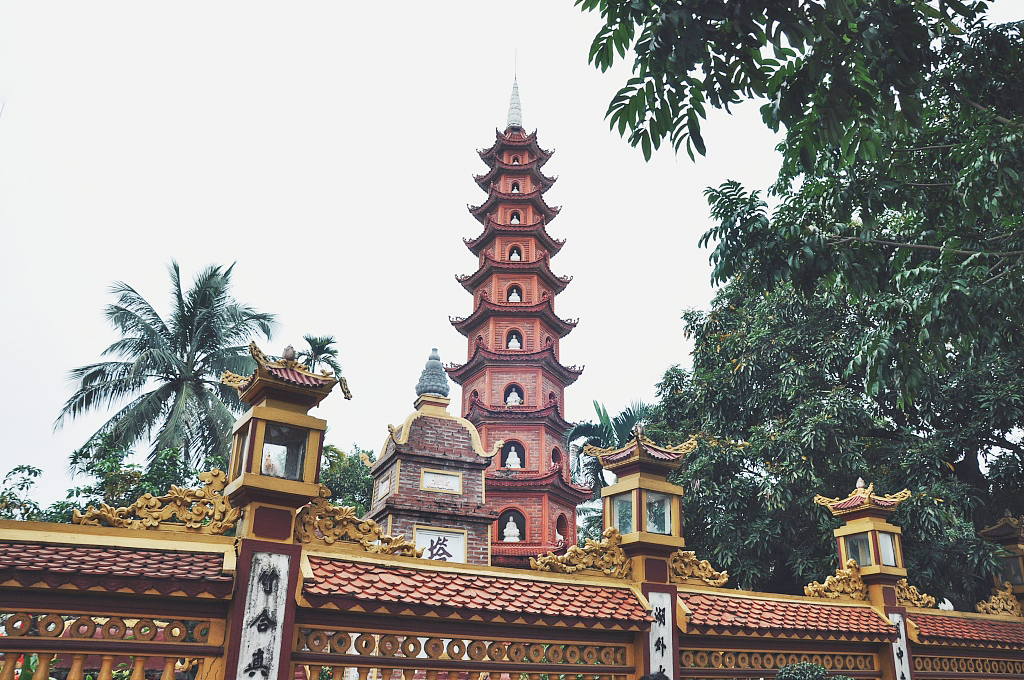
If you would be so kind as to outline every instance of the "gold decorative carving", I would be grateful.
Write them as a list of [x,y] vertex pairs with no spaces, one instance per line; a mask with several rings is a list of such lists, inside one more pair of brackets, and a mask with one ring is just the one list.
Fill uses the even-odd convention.
[[887,509],[891,509],[911,496],[911,491],[905,489],[895,494],[882,496],[874,493],[873,483],[865,486],[863,480],[859,479],[856,488],[845,498],[830,498],[819,494],[814,497],[814,502],[827,508],[835,515],[839,515],[873,506]]
[[206,534],[223,534],[234,526],[241,514],[241,509],[233,508],[221,492],[227,485],[226,474],[218,468],[198,475],[204,486],[198,489],[188,489],[172,485],[169,494],[157,497],[147,493],[127,507],[115,508],[104,503],[98,508],[91,506],[83,513],[76,509],[73,514],[72,523],[86,525],[100,525],[104,523],[110,527],[182,530]]
[[804,591],[807,596],[831,599],[838,599],[842,597],[846,597],[856,600],[866,600],[868,595],[867,588],[861,578],[856,560],[850,558],[845,565],[846,569],[837,569],[835,576],[828,576],[823,584],[815,581],[805,586]]
[[1016,598],[1013,593],[1012,585],[1008,582],[1004,582],[1002,588],[998,588],[994,594],[987,600],[976,604],[976,611],[983,614],[1006,615],[1020,617],[1024,616],[1020,603]]
[[225,385],[237,389],[241,388],[250,380],[250,376],[242,376],[225,370],[221,375],[220,382]]
[[696,556],[694,551],[677,550],[669,558],[669,581],[675,583],[682,583],[692,579],[697,579],[708,585],[716,587],[724,586],[729,577],[727,571],[715,571],[707,560],[697,560]]
[[908,584],[908,579],[902,579],[896,583],[897,604],[922,608],[937,608],[936,598],[921,592],[914,586]]
[[420,557],[423,549],[417,549],[414,544],[406,540],[400,535],[392,537],[384,534],[374,520],[362,520],[357,517],[354,508],[345,506],[334,506],[327,501],[331,494],[330,489],[320,484],[319,497],[300,509],[297,513],[294,530],[295,539],[301,543],[311,543],[317,541],[330,545],[337,541],[357,543],[367,551],[373,553]]
[[529,560],[532,570],[560,573],[574,573],[588,569],[598,570],[605,575],[623,579],[631,577],[631,562],[621,548],[621,535],[613,526],[604,531],[600,542],[588,538],[584,547],[571,546],[564,555],[556,555],[550,552]]

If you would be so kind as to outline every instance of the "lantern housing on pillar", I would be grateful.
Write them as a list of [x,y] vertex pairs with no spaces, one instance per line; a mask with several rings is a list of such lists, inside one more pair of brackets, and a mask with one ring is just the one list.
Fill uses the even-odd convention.
[[[326,421],[308,415],[307,411],[325,398],[339,381],[329,373],[313,374],[295,359],[294,350],[287,348],[282,359],[271,360],[252,342],[249,351],[256,364],[256,370],[248,377],[225,372],[221,383],[237,388],[241,399],[251,407],[236,421],[226,494],[234,507],[250,506],[243,516],[243,526],[238,532],[276,540],[290,540],[291,522],[295,510],[318,496],[318,475]],[[347,386],[342,382],[346,397],[350,397]]]
[[998,544],[1009,554],[1000,558],[1000,572],[996,578],[996,587],[1001,588],[1005,582],[1009,582],[1015,595],[1020,599],[1024,594],[1024,518],[1017,518],[1007,513],[999,522],[980,531],[979,536]]
[[887,518],[898,504],[911,495],[907,489],[893,495],[885,496],[874,494],[873,485],[865,485],[863,480],[858,480],[857,486],[851,494],[843,499],[815,496],[815,502],[828,508],[834,516],[842,518],[846,524],[834,530],[841,565],[845,565],[849,559],[855,560],[860,568],[860,574],[868,581],[872,575],[881,575],[898,579],[907,576],[903,563],[900,528],[887,522]]

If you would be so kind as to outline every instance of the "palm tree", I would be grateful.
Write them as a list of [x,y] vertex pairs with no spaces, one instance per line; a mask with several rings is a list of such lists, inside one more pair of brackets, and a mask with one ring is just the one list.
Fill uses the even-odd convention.
[[340,378],[342,370],[337,360],[338,356],[338,349],[332,345],[336,344],[336,338],[330,335],[322,336],[315,336],[309,334],[302,336],[309,348],[298,352],[298,356],[309,371],[314,372],[322,366],[331,369],[335,375]]
[[110,287],[118,302],[107,306],[103,315],[123,336],[103,351],[103,355],[117,356],[120,360],[99,362],[73,369],[68,376],[78,389],[63,406],[54,428],[101,406],[125,404],[86,442],[86,447],[102,441],[127,450],[143,439],[151,439],[150,460],[164,449],[178,449],[185,466],[222,460],[229,449],[232,421],[242,406],[234,389],[221,385],[218,378],[225,370],[244,375],[254,370],[245,345],[258,332],[270,338],[275,322],[274,315],[262,313],[235,300],[229,293],[232,267],[209,266],[196,277],[190,290],[183,291],[178,263],[169,266],[172,300],[171,316],[165,321],[135,289],[121,281]]
[[638,401],[633,402],[617,415],[613,417],[609,416],[606,408],[595,400],[593,404],[598,418],[597,422],[586,422],[577,424],[568,432],[567,439],[571,446],[571,475],[575,481],[590,486],[594,491],[594,497],[599,498],[600,491],[606,484],[599,461],[594,457],[582,454],[583,447],[588,445],[600,448],[624,447],[631,439],[634,428],[648,419],[653,407]]

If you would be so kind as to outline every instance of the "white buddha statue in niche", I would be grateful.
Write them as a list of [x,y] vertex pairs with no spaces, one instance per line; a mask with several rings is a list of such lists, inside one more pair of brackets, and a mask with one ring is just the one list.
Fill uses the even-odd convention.
[[523,403],[521,396],[514,387],[510,392],[506,399],[506,406],[512,406],[519,405]]
[[517,350],[521,349],[521,342],[519,338],[518,334],[512,334],[509,339],[507,345],[507,349]]
[[521,533],[513,518],[510,515],[503,531],[503,542],[520,542],[521,538]]
[[522,463],[518,453],[516,447],[512,445],[506,458],[505,467],[509,469],[522,469]]
[[510,292],[508,296],[508,301],[516,303],[521,302],[521,296],[518,289],[513,288]]
[[520,252],[518,248],[514,248],[511,252],[509,258],[510,261],[521,261],[522,257]]

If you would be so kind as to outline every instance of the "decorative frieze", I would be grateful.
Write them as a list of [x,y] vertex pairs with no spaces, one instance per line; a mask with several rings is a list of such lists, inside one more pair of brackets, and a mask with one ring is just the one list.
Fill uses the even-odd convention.
[[420,557],[423,552],[401,535],[393,537],[383,534],[381,528],[372,520],[359,518],[352,507],[331,505],[327,500],[332,493],[325,485],[320,485],[318,498],[298,510],[295,521],[294,536],[297,542],[305,544],[317,542],[327,545],[331,545],[338,541],[358,544],[365,550],[372,553],[401,555],[415,557]]
[[673,583],[684,583],[695,580],[702,582],[707,585],[718,587],[725,585],[729,577],[727,571],[715,571],[708,560],[697,560],[696,556],[694,551],[678,550],[669,557],[669,580]]
[[563,556],[550,553],[529,559],[531,568],[538,571],[562,573],[574,573],[590,569],[618,578],[629,578],[631,574],[631,563],[621,547],[621,536],[615,527],[609,527],[604,531],[600,542],[588,538],[584,547],[571,546]]
[[827,577],[823,584],[815,581],[805,586],[804,591],[807,596],[831,599],[848,598],[855,600],[866,600],[868,596],[867,588],[861,578],[858,564],[854,559],[848,559],[844,569],[837,569],[835,575]]
[[987,600],[976,604],[976,611],[983,614],[1006,615],[1019,617],[1024,616],[1020,603],[1014,595],[1012,585],[1008,582],[1004,582],[1002,588],[997,589],[995,593]]

